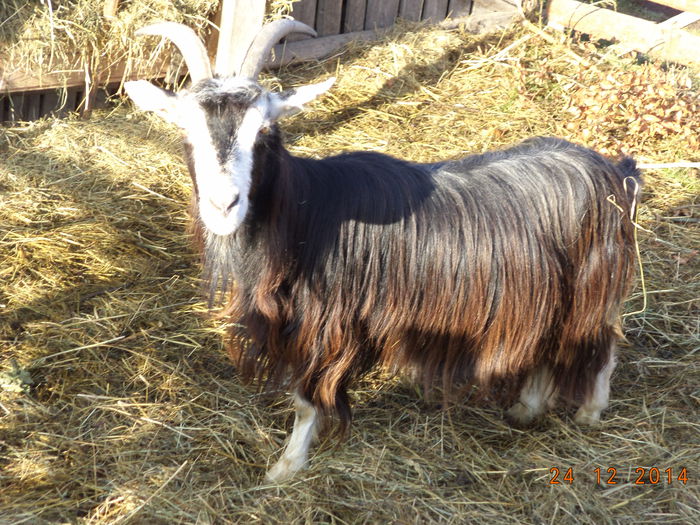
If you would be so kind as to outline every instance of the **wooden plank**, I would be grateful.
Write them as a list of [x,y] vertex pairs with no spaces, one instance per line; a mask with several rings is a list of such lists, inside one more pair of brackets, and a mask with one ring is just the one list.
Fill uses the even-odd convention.
[[10,94],[6,95],[0,95],[0,124],[2,123],[11,121],[10,106]]
[[24,105],[24,94],[17,94],[12,97],[11,112],[11,121],[15,122],[23,120],[22,110]]
[[8,94],[5,98],[4,105],[4,112],[3,121],[8,122],[13,122],[15,119],[14,107],[14,103],[13,96]]
[[[0,70],[0,92],[23,92],[64,88],[85,87],[85,73],[81,70],[74,70],[67,72],[52,72],[38,75],[20,70],[10,72]],[[102,84],[110,84],[130,80],[135,80],[143,78],[160,78],[166,74],[170,61],[168,56],[160,57],[152,66],[144,66],[130,67],[127,75],[126,63],[122,62],[105,69],[99,71],[95,78],[99,78]]]
[[17,118],[16,108],[15,107],[17,100],[21,95],[17,94],[9,95],[8,93],[6,100],[4,120],[6,122],[16,122]]
[[[219,39],[219,30],[210,30],[206,36],[205,40],[205,44],[207,48],[208,57],[215,57]],[[214,11],[209,20],[211,25],[216,28],[221,28],[222,5],[221,2],[215,11]]]
[[700,0],[650,0],[654,3],[663,5],[677,9],[681,11],[688,12],[692,12],[700,14]]
[[[306,61],[323,59],[338,52],[347,44],[352,41],[361,42],[374,40],[380,38],[388,29],[378,29],[359,32],[334,35],[298,42],[277,45],[274,49],[273,59],[266,66],[271,69]],[[517,9],[509,12],[499,12],[446,20],[437,25],[444,29],[453,29],[458,27],[468,32],[476,34],[483,34],[495,31],[500,31],[522,17]]]
[[394,24],[399,12],[399,0],[367,0],[367,9],[365,19],[365,29],[369,30],[388,27]]
[[105,88],[97,90],[95,95],[93,103],[93,108],[104,107],[108,99],[108,94]]
[[399,11],[399,17],[406,20],[413,21],[420,21],[423,9],[423,0],[401,0]]
[[24,92],[54,88],[60,88],[66,86],[75,86],[84,84],[84,72],[80,71],[73,71],[69,73],[49,73],[38,76],[22,71],[16,71],[11,73],[2,72],[0,76],[0,92],[12,93],[13,92]]
[[613,40],[638,51],[663,60],[682,63],[700,63],[700,38],[683,30],[663,26],[659,24],[573,0],[551,0],[548,7],[548,23],[554,27],[566,27],[591,35],[596,38]]
[[307,25],[313,28],[316,28],[316,20],[317,0],[300,0],[302,1],[295,2],[292,7],[291,15],[294,19]]
[[472,14],[463,18],[448,19],[440,23],[439,26],[448,29],[459,27],[467,32],[475,34],[486,34],[505,30],[515,22],[522,19],[522,13],[517,9],[513,9],[509,11],[488,12],[479,14]]
[[[316,29],[316,16],[317,0],[302,0],[293,4],[291,14],[292,18],[305,24],[312,28]],[[310,38],[309,35],[296,33],[293,33],[286,36],[283,40],[285,42],[301,41]]]
[[448,0],[425,0],[424,3],[422,15],[422,20],[430,20],[433,22],[438,22],[446,18],[448,4]]
[[448,7],[448,16],[453,18],[458,17],[468,16],[471,12],[472,6],[472,0],[449,0]]
[[59,105],[60,99],[57,91],[53,90],[52,91],[48,91],[42,94],[43,95],[40,110],[40,115],[43,116],[51,114],[57,110]]
[[26,110],[25,115],[25,121],[33,121],[38,119],[40,115],[40,111],[42,94],[40,93],[32,93],[25,96],[25,106]]
[[319,36],[334,35],[341,33],[342,11],[342,0],[318,0],[316,16],[316,30]]
[[216,57],[215,68],[216,72],[232,71],[238,73],[250,45],[262,26],[265,12],[265,2],[256,0],[222,0],[221,15],[221,25]]
[[692,24],[699,20],[700,20],[700,14],[693,13],[689,12],[684,12],[657,24],[662,27],[672,27],[678,29],[680,29]]
[[59,97],[59,103],[54,111],[54,115],[61,118],[66,116],[75,109],[70,106],[70,101],[69,99],[71,94],[69,90],[62,90]]
[[22,93],[17,96],[13,97],[14,107],[13,116],[13,120],[18,121],[27,121],[28,107],[28,101],[30,94],[26,93]]
[[317,60],[328,56],[336,52],[351,41],[361,42],[371,40],[378,37],[376,31],[365,31],[340,34],[311,39],[301,42],[292,42],[276,45],[273,49],[273,58],[268,62],[267,67],[271,69],[278,68],[283,66],[311,60]]
[[84,111],[84,106],[85,98],[83,89],[77,87],[68,90],[68,111]]
[[18,94],[13,96],[12,103],[12,120],[16,122],[24,120],[24,110],[25,104],[26,94]]
[[367,0],[345,0],[345,10],[343,24],[343,33],[347,33],[351,32],[360,31],[365,28],[365,19],[367,3]]

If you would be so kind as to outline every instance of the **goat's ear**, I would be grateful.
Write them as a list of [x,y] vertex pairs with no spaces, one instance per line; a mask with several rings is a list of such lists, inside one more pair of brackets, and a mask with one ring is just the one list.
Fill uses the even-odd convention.
[[304,109],[304,105],[312,101],[327,91],[332,86],[335,81],[335,77],[331,77],[325,81],[296,88],[273,94],[272,99],[273,104],[272,111],[272,115],[273,120],[295,113]]
[[167,121],[177,124],[178,119],[177,96],[173,93],[162,89],[144,80],[125,82],[124,87],[125,91],[139,109],[156,113]]

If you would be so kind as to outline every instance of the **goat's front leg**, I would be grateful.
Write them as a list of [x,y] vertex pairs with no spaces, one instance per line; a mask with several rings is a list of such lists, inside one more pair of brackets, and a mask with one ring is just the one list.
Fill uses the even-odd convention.
[[279,482],[289,479],[297,472],[305,467],[307,463],[309,447],[316,436],[318,421],[318,410],[298,393],[294,395],[295,419],[292,434],[282,456],[266,475],[268,481]]

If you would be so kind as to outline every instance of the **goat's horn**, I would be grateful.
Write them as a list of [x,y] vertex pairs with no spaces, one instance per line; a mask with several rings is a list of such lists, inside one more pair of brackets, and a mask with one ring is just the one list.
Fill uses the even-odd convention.
[[[291,19],[281,19],[270,23],[264,26],[254,39],[247,53],[238,76],[256,80],[266,61],[273,46],[284,37],[292,33],[301,33],[316,37],[317,35],[316,31],[312,28],[305,24]],[[227,72],[230,74],[235,72]]]
[[188,68],[191,79],[193,83],[203,79],[212,78],[211,66],[206,48],[201,40],[194,30],[189,27],[179,23],[171,22],[162,22],[143,27],[136,32],[136,34],[145,35],[153,35],[165,37],[172,41],[179,50],[183,57]]

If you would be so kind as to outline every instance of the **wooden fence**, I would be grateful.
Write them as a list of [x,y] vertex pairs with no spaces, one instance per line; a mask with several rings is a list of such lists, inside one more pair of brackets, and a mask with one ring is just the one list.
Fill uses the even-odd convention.
[[[9,123],[21,121],[32,121],[48,115],[63,117],[74,111],[79,111],[85,106],[86,94],[85,87],[65,87],[42,89],[36,89],[29,91],[17,91],[0,94],[0,123]],[[109,96],[116,94],[119,89],[120,83],[114,83],[97,89],[93,98],[93,106],[99,107],[104,105]]]
[[[274,67],[302,60],[317,59],[332,53],[350,41],[376,38],[377,32],[394,24],[398,18],[413,21],[428,21],[453,27],[459,23],[467,30],[477,33],[504,27],[518,17],[520,6],[537,4],[539,0],[301,0],[293,5],[292,16],[317,30],[319,38],[289,41],[277,46],[268,65]],[[680,14],[660,23],[651,22],[573,0],[547,0],[549,26],[573,29],[596,37],[617,40],[624,46],[668,60],[680,62],[700,62],[700,38],[681,29],[700,18],[700,0],[653,0],[658,3],[680,10]],[[125,72],[125,64],[117,64],[108,70],[86,72],[76,71],[67,75],[48,73],[39,78],[30,73],[4,68],[12,73],[4,74],[0,65],[0,122],[27,121],[49,114],[63,115],[72,111],[90,109],[118,91],[122,81],[130,79]],[[263,23],[265,0],[222,0],[213,22],[221,28],[211,36],[208,46],[217,63],[217,70],[221,61],[239,63],[252,37]],[[163,77],[167,68],[162,60],[146,72],[142,70],[131,74],[143,77]],[[119,0],[105,0],[103,14],[106,21],[118,14]],[[86,78],[100,79],[94,83],[86,82]]]
[[397,18],[413,21],[429,20],[438,22],[448,17],[461,17],[471,14],[473,0],[308,0],[302,0],[293,6],[292,17],[315,28],[320,36],[334,35],[390,27]]

